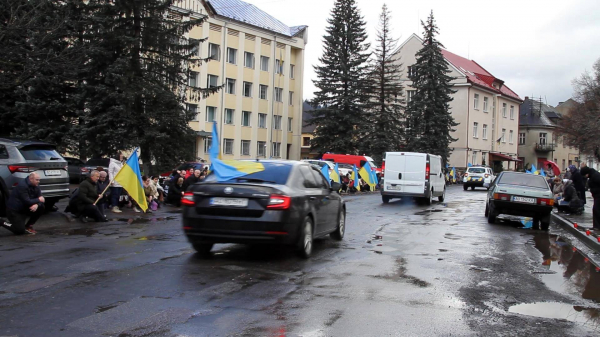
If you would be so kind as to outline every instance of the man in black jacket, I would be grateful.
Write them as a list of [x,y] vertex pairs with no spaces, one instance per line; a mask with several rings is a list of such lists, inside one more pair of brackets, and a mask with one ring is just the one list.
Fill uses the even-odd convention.
[[201,170],[196,169],[192,175],[185,179],[183,184],[182,189],[183,192],[187,191],[187,188],[192,185],[200,181]]
[[79,186],[79,193],[74,202],[83,222],[87,222],[86,217],[90,217],[99,222],[105,222],[107,221],[101,210],[94,204],[98,198],[99,194],[97,188],[97,182],[99,179],[100,173],[95,170],[90,173],[90,177],[82,182]]
[[40,176],[34,172],[20,182],[12,189],[6,208],[8,222],[0,220],[0,224],[15,234],[19,235],[27,233],[32,234],[37,234],[33,226],[43,213],[45,200],[42,194],[39,186],[40,180]]
[[582,176],[588,179],[588,185],[594,199],[593,212],[593,225],[594,229],[600,230],[600,173],[595,170],[591,168],[586,166],[581,169]]
[[575,188],[578,194],[579,198],[584,205],[586,204],[585,186],[585,182],[579,170],[580,169],[577,169],[575,165],[569,165],[568,169],[570,170],[571,176],[570,180],[572,180],[574,188]]

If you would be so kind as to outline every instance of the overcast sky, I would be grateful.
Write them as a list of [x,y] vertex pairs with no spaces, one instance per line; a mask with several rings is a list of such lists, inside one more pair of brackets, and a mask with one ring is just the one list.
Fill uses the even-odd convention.
[[[499,2],[458,0],[454,1],[398,0],[385,1],[377,0],[357,0],[358,6],[366,22],[369,41],[374,42],[382,5],[386,2],[391,12],[393,34],[401,43],[413,33],[422,34],[420,23],[432,9],[440,31],[438,38],[449,51],[476,61],[497,78],[501,79],[522,98],[526,96],[543,97],[551,106],[572,96],[572,80],[587,70],[591,70],[594,62],[600,58],[600,1],[562,0],[558,1],[506,0]],[[312,81],[316,77],[312,66],[318,64],[318,59],[322,54],[322,39],[334,0],[243,0],[255,5],[289,26],[308,25],[308,43],[306,47],[304,94],[305,99],[313,98],[315,89]]]

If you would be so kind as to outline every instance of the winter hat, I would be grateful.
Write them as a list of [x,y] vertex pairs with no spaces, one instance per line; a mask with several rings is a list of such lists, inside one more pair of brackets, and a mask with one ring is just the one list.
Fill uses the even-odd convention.
[[580,171],[580,173],[584,176],[591,173],[591,168],[590,168],[586,166],[587,167],[582,168]]
[[569,182],[569,179],[563,179],[563,183],[566,184]]
[[570,172],[573,172],[577,169],[575,165],[569,165],[568,168]]

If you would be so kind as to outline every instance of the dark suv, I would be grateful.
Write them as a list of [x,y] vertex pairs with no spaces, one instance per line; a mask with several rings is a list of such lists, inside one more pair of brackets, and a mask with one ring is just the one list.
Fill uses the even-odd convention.
[[56,151],[55,146],[44,142],[14,139],[0,138],[0,215],[4,217],[5,213],[6,202],[13,187],[17,185],[20,181],[28,177],[30,173],[34,172],[38,173],[41,179],[40,186],[42,193],[46,200],[45,204],[47,210],[51,210],[54,205],[58,200],[69,196],[69,176],[67,170],[67,161]]

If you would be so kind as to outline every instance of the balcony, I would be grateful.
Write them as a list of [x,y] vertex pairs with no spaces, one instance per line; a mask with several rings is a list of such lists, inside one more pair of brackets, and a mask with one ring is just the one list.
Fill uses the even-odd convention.
[[555,150],[555,144],[542,144],[536,143],[535,146],[535,150],[539,152],[550,152]]

